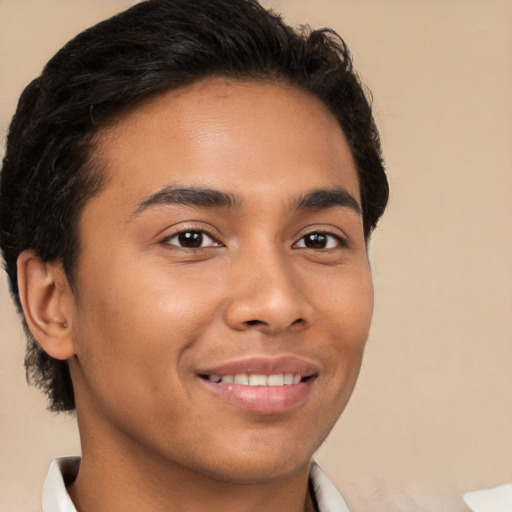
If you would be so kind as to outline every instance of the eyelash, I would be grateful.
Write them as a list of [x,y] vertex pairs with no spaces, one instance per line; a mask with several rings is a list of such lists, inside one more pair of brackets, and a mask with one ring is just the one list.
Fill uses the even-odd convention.
[[[215,236],[203,228],[190,228],[188,229],[184,229],[164,238],[162,242],[165,244],[182,248],[194,250],[203,249],[211,247],[221,247],[222,245]],[[201,243],[206,235],[211,241],[211,245],[204,247],[203,248],[202,243],[200,247],[188,247],[181,245],[171,243],[172,240],[186,234],[190,234],[192,233],[196,233],[201,235]],[[190,239],[192,242],[193,240],[191,237]]]
[[[188,228],[175,233],[163,239],[162,243],[183,248],[193,250],[205,249],[211,247],[221,247],[223,244],[217,240],[217,238],[209,232],[203,228]],[[296,242],[293,245],[294,248],[300,249],[323,250],[330,250],[338,248],[342,248],[347,246],[347,242],[340,236],[326,231],[316,230],[305,234]],[[181,245],[171,243],[172,240],[191,233],[199,234],[202,237],[198,241],[202,244],[198,247],[188,247]],[[327,247],[313,248],[315,247],[307,247],[305,240],[308,237],[315,236],[319,238],[325,237],[327,245]],[[211,243],[207,246],[202,246],[205,236],[209,238]],[[188,238],[193,241],[193,237]]]
[[[317,236],[318,238],[325,237],[327,242],[327,247],[316,248],[316,250],[329,250],[346,247],[347,245],[346,241],[338,235],[327,231],[316,230],[305,234],[293,246],[302,249],[310,249],[315,250],[315,247],[307,247],[305,241],[307,237]],[[302,245],[298,244],[302,243]]]

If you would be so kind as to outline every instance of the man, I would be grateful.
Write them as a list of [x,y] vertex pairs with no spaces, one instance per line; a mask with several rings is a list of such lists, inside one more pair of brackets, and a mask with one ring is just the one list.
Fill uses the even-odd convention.
[[295,31],[251,0],[149,0],[82,33],[64,47],[24,91],[10,129],[0,185],[0,241],[14,298],[24,318],[28,339],[26,366],[32,381],[47,392],[52,411],[76,411],[82,444],[82,458],[52,462],[43,497],[43,511],[306,511],[345,511],[347,506],[311,458],[344,409],[355,384],[371,319],[373,294],[366,250],[368,239],[387,203],[388,190],[372,113],[343,42],[333,31]]

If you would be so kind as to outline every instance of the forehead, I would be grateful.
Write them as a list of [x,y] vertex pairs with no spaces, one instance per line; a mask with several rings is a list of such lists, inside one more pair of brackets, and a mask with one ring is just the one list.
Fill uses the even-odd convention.
[[126,206],[139,202],[141,198],[154,193],[164,186],[199,186],[220,189],[239,195],[262,197],[278,190],[286,190],[289,195],[302,193],[304,188],[343,186],[359,200],[358,181],[352,155],[337,120],[320,100],[298,89],[282,83],[242,82],[215,76],[183,88],[158,95],[131,111],[122,115],[98,136],[100,158],[104,161],[108,178],[105,193],[115,193],[117,197],[122,196]]

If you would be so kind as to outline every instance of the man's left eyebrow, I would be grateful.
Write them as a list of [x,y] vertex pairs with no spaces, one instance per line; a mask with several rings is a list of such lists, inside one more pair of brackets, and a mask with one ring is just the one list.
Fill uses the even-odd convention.
[[231,194],[221,191],[213,189],[196,187],[176,187],[171,185],[160,190],[141,201],[135,211],[133,212],[132,217],[137,215],[150,208],[162,205],[180,205],[213,208],[222,208],[230,210],[234,210],[239,209],[239,201]]
[[343,207],[348,208],[361,215],[361,208],[357,200],[344,188],[334,188],[332,189],[318,189],[298,198],[292,205],[292,209],[297,210],[305,210],[318,211],[336,207]]

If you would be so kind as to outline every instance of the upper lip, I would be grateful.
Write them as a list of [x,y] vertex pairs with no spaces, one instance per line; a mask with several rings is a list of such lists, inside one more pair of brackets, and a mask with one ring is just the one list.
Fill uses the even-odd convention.
[[298,374],[302,377],[312,376],[318,374],[318,367],[309,361],[295,356],[282,356],[278,357],[258,356],[252,356],[229,361],[213,366],[209,366],[197,372],[200,375],[217,375],[222,376],[226,375],[249,374],[273,375],[278,374]]

